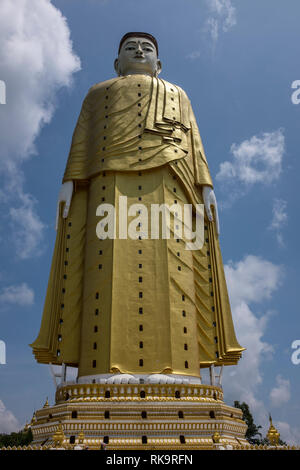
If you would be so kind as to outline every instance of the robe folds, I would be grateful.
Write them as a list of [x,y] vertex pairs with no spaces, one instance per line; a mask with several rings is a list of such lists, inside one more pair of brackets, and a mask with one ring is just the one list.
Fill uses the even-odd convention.
[[[39,335],[31,346],[38,362],[79,366],[79,377],[118,372],[139,374],[156,373],[174,373],[199,377],[199,367],[237,364],[243,350],[236,339],[227,290],[221,253],[214,222],[204,219],[204,243],[201,249],[187,251],[185,238],[176,236],[176,224],[181,222],[185,204],[202,204],[202,185],[213,186],[197,124],[188,97],[181,88],[163,80],[142,75],[133,75],[117,78],[92,86],[84,100],[73,136],[63,182],[72,180],[75,187],[68,218],[60,217],[41,326]],[[141,230],[138,239],[99,238],[96,231],[100,220],[97,209],[101,204],[112,204],[117,214],[121,211],[120,196],[126,196],[128,206],[140,204],[149,209],[149,226],[151,222],[150,209],[152,204],[166,204],[179,209],[170,213],[170,237],[153,239]]]

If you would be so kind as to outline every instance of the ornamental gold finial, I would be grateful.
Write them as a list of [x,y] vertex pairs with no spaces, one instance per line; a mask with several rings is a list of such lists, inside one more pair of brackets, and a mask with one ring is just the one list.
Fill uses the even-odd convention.
[[30,427],[35,424],[36,420],[36,416],[34,411],[30,424]]
[[213,442],[215,443],[219,443],[221,438],[220,433],[219,435],[218,431],[215,431],[212,437]]
[[65,437],[61,423],[60,421],[58,427],[56,431],[53,435],[52,440],[53,438],[54,446],[57,447],[62,447],[65,439]]
[[84,444],[84,442],[85,436],[81,425],[81,430],[79,434],[78,435],[78,444]]
[[26,421],[23,431],[26,432],[29,430],[30,426]]
[[47,396],[46,401],[43,407],[44,408],[49,407],[48,398]]
[[267,438],[271,444],[272,445],[278,445],[280,436],[280,434],[274,426],[272,422],[272,418],[270,414],[269,413],[269,418],[270,426],[266,438],[267,436]]

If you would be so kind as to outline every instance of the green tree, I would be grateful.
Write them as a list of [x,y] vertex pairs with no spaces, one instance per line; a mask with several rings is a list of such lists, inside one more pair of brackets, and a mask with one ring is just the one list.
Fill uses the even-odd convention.
[[33,438],[32,432],[30,428],[27,431],[23,430],[18,432],[14,432],[10,434],[0,434],[0,447],[24,446],[28,445],[32,442]]
[[[239,401],[235,401],[234,406],[241,409],[243,413],[243,419],[248,426],[248,428],[245,436],[249,443],[255,445],[270,445],[269,440],[265,437],[264,439],[260,431],[263,427],[259,425],[257,426],[254,422],[254,420],[249,408],[249,406],[245,402],[241,403]],[[279,445],[288,445],[280,439],[279,438]]]
[[242,418],[246,423],[248,427],[245,436],[249,443],[254,445],[258,444],[258,445],[262,443],[262,435],[260,431],[262,427],[261,425],[257,426],[254,422],[254,420],[249,408],[248,404],[244,403],[246,402],[240,403],[239,401],[235,401],[234,404],[235,407],[241,409],[243,413],[243,418]]

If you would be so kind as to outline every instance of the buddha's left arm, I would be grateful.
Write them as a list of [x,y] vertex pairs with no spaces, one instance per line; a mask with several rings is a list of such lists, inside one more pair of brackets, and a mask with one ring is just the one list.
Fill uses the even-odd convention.
[[214,219],[211,207],[214,207],[214,213],[215,217],[217,234],[219,235],[220,229],[217,202],[213,187],[212,179],[210,174],[208,165],[202,141],[196,120],[194,113],[190,104],[190,108],[191,138],[192,142],[195,176],[195,183],[201,187],[202,191],[203,201],[207,217],[211,223]]

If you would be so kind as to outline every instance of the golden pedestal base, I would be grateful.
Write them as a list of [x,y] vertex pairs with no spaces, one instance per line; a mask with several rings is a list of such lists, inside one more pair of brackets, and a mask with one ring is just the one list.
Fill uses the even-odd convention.
[[32,425],[33,445],[53,446],[53,436],[59,428],[63,430],[63,446],[70,448],[79,443],[91,449],[100,449],[102,442],[106,443],[107,450],[163,450],[214,449],[229,445],[234,447],[248,444],[244,437],[247,427],[242,418],[242,410],[225,405],[221,388],[207,385],[144,384],[74,384],[61,386],[56,393],[56,405],[50,406],[46,405],[35,413],[35,420]]

